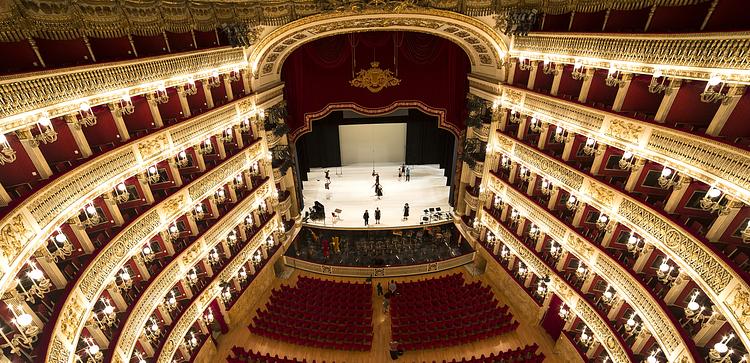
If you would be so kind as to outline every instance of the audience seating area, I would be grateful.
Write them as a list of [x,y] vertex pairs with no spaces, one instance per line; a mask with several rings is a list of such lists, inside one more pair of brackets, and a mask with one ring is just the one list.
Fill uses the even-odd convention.
[[[483,355],[478,358],[473,356],[469,359],[465,358],[459,360],[455,359],[451,360],[443,360],[442,363],[542,363],[545,357],[543,353],[535,354],[538,347],[537,343],[533,345],[502,352],[496,354],[492,353],[487,358]],[[227,358],[227,363],[308,363],[306,359],[299,360],[295,358],[289,358],[285,356],[281,358],[277,355],[273,356],[267,353],[264,356],[261,352],[247,351],[240,347],[232,347],[232,356]],[[431,363],[438,363],[436,360]],[[317,363],[314,359],[312,363]],[[325,360],[320,363],[326,363]]]
[[407,350],[432,349],[463,344],[492,337],[514,330],[518,327],[518,322],[512,322],[513,318],[506,305],[500,308],[489,286],[484,286],[479,282],[465,284],[461,273],[438,278],[398,284],[397,293],[391,300],[392,335],[402,349]]
[[273,290],[265,311],[257,310],[257,316],[253,319],[253,323],[250,327],[251,333],[294,344],[322,348],[342,350],[369,351],[372,343],[372,289],[370,284],[346,283],[303,277],[299,277],[296,287],[286,286]]

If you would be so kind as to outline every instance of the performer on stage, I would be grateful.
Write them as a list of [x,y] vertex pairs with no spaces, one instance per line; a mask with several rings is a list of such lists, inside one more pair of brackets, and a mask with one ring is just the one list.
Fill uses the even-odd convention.
[[368,210],[365,210],[364,215],[363,213],[364,225],[367,226],[368,226],[369,217],[369,213]]
[[376,224],[380,224],[381,215],[381,211],[380,211],[379,207],[376,207],[374,214],[375,219],[376,223]]
[[376,191],[377,199],[380,200],[382,198],[383,194],[383,189],[381,185],[380,184],[376,184]]
[[408,203],[405,203],[404,207],[403,218],[404,221],[408,220],[409,214],[409,207]]
[[405,179],[407,182],[410,181],[410,168],[408,167],[406,167],[405,172]]

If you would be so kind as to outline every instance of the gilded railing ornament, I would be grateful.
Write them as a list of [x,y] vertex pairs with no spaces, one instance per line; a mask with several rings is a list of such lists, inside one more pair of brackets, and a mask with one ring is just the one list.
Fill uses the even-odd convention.
[[370,62],[371,68],[367,69],[363,69],[359,71],[354,79],[349,82],[351,86],[359,88],[366,88],[373,93],[378,93],[384,88],[400,85],[401,80],[395,77],[393,72],[389,69],[381,69],[378,61]]

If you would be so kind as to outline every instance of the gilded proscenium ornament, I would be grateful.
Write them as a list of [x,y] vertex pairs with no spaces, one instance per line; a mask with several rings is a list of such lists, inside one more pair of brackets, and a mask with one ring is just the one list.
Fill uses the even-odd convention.
[[378,93],[384,88],[400,85],[401,80],[395,77],[393,72],[389,69],[381,69],[378,61],[370,62],[371,68],[367,69],[363,69],[359,71],[354,79],[349,82],[351,86],[359,88],[366,88],[373,93]]

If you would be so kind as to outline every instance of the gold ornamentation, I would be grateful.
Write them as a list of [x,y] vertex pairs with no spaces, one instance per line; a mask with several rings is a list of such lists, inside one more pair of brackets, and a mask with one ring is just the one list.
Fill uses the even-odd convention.
[[151,138],[139,143],[138,146],[139,151],[143,160],[148,160],[151,156],[159,153],[160,149],[164,148],[168,142],[166,136],[162,134],[156,137]]
[[568,240],[568,244],[571,248],[580,253],[586,260],[590,260],[594,253],[594,248],[590,246],[587,242],[584,241],[579,237],[571,234]]
[[359,88],[366,88],[373,93],[378,93],[384,88],[400,85],[400,79],[394,77],[393,72],[389,69],[381,69],[377,61],[370,62],[371,68],[367,70],[363,69],[359,71],[354,79],[349,82],[351,86]]
[[592,199],[596,200],[600,205],[611,207],[613,204],[615,196],[615,192],[603,185],[601,185],[596,182],[589,180],[588,189],[588,193]]
[[732,296],[732,313],[736,318],[743,330],[746,334],[750,333],[750,293],[740,288],[736,288]]
[[17,250],[21,249],[24,241],[34,232],[30,231],[24,222],[24,217],[20,214],[15,216],[4,226],[0,230],[0,252],[5,259],[9,258],[15,255]]
[[614,119],[610,121],[609,127],[606,132],[606,133],[614,137],[630,142],[637,144],[644,130],[643,126],[639,125],[619,119]]

